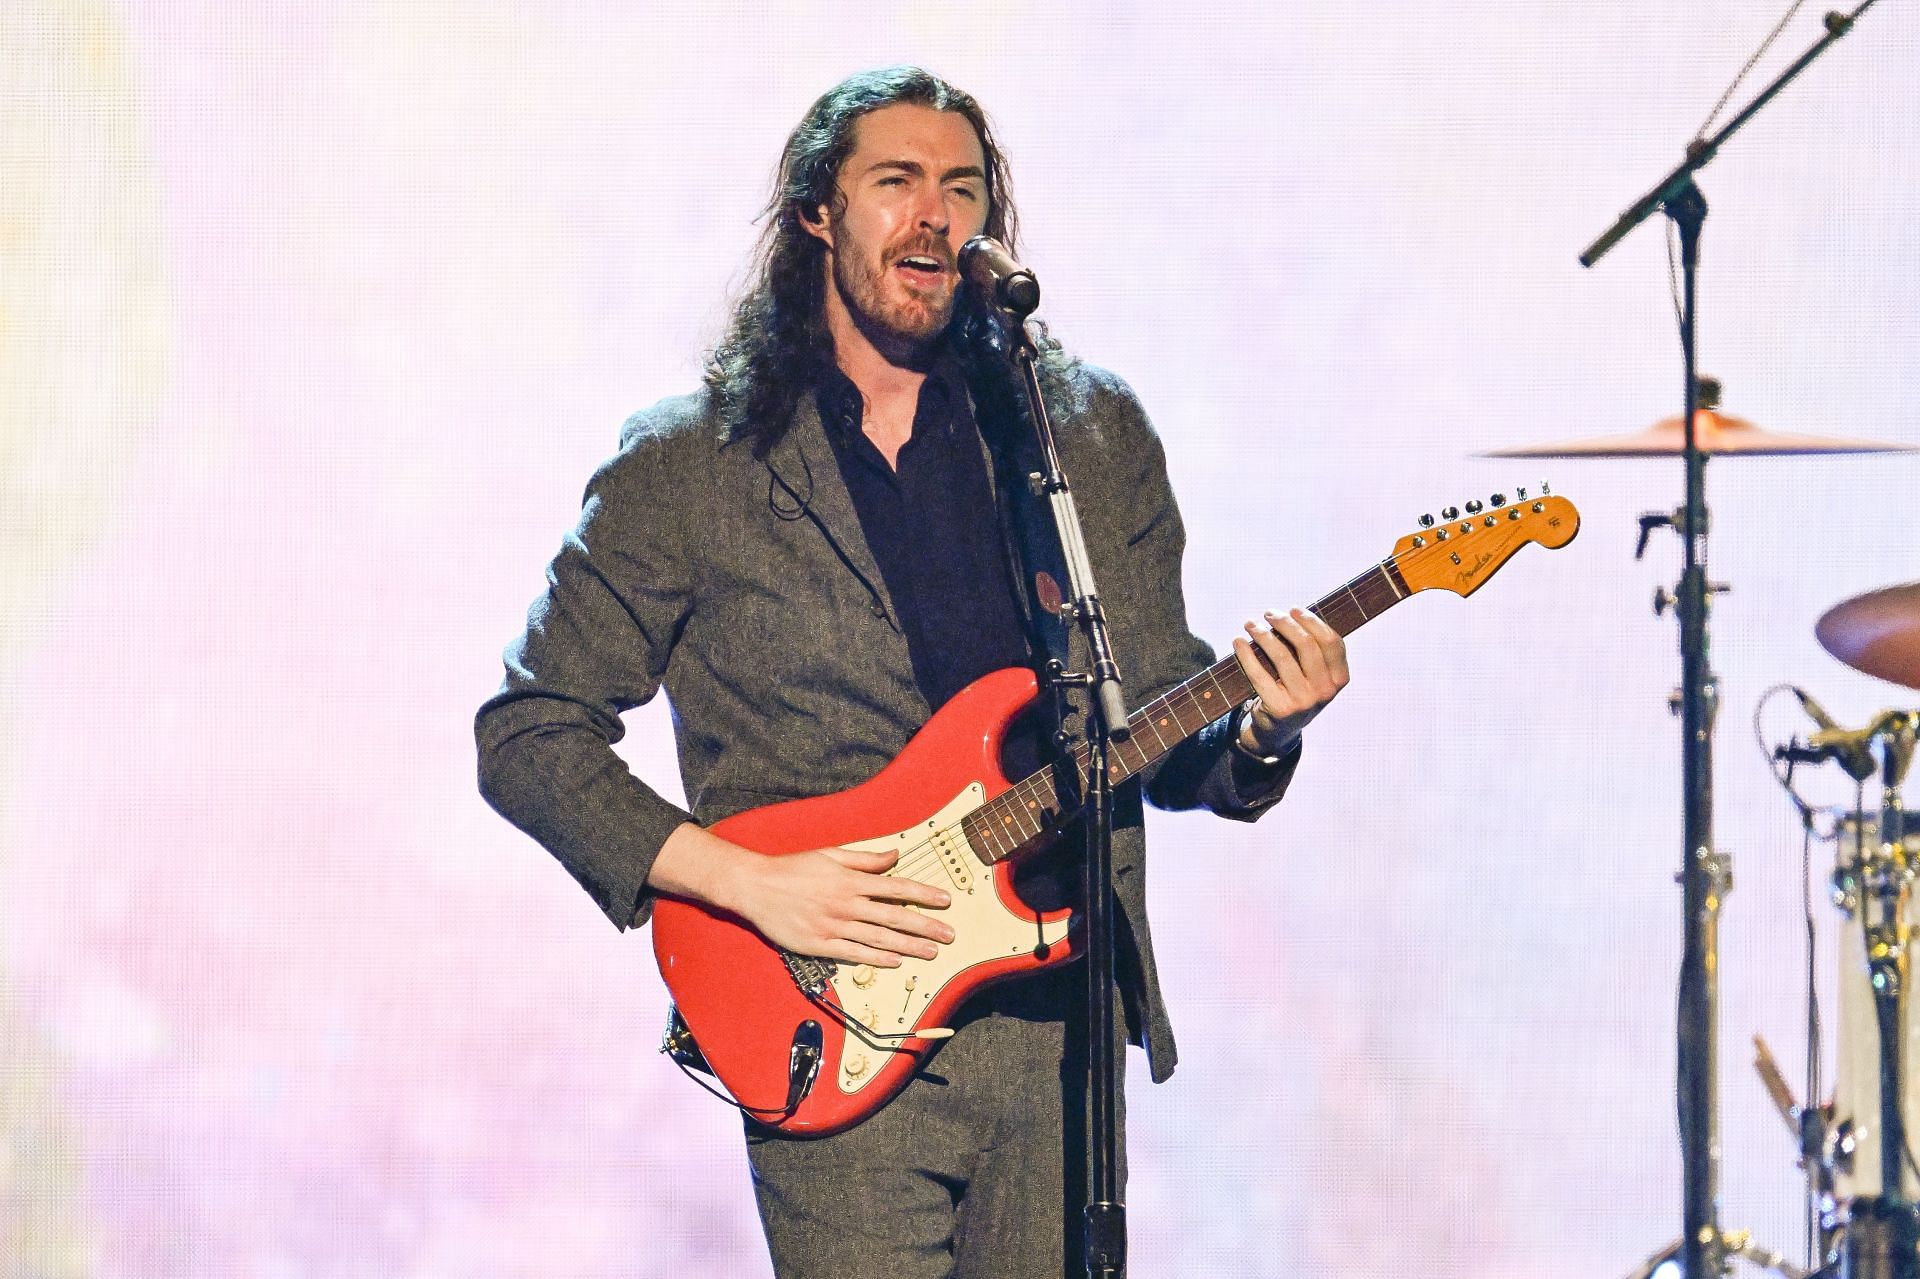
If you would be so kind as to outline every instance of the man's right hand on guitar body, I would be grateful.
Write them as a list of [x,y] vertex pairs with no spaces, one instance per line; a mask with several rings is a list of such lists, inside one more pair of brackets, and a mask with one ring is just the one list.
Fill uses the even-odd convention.
[[771,857],[738,846],[690,822],[678,827],[661,848],[647,880],[658,891],[694,900],[739,915],[776,946],[800,954],[880,967],[898,967],[904,957],[933,958],[936,944],[953,941],[953,929],[908,907],[942,910],[949,905],[948,893],[925,883],[886,875],[898,857],[895,851],[873,853],[831,848]]

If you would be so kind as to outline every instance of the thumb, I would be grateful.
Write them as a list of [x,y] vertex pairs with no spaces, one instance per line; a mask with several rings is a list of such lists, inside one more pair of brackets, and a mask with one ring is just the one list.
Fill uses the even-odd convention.
[[868,873],[881,873],[891,868],[898,859],[898,850],[863,851],[841,848],[831,848],[823,851],[843,866]]

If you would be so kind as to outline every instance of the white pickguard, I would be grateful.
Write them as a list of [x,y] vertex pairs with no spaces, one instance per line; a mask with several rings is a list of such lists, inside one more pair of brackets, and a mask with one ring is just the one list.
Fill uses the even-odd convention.
[[869,1033],[865,1036],[850,1024],[836,1075],[840,1090],[851,1095],[872,1081],[892,1048],[920,1044],[904,1037],[931,1002],[958,974],[981,963],[1026,953],[1063,942],[1069,929],[1066,922],[1044,926],[1012,914],[1000,900],[995,877],[1012,869],[1008,864],[988,866],[973,853],[960,826],[961,819],[985,802],[984,786],[974,782],[927,821],[892,835],[844,846],[861,851],[900,850],[903,859],[926,843],[940,868],[920,870],[928,854],[913,854],[915,877],[933,882],[950,893],[951,905],[937,915],[954,929],[955,941],[939,948],[934,960],[907,958],[894,969],[840,963],[831,982],[843,1011]]

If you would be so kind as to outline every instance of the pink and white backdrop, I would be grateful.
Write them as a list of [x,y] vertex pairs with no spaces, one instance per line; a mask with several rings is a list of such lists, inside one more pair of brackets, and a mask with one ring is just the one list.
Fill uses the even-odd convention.
[[[1631,561],[1635,514],[1678,501],[1678,467],[1648,463],[1499,465],[1468,456],[1503,444],[1631,429],[1672,412],[1679,372],[1660,229],[1645,228],[1590,273],[1575,252],[1666,166],[1784,6],[1772,3],[1131,5],[257,3],[7,0],[0,27],[0,1276],[660,1276],[765,1274],[735,1121],[654,1053],[665,1002],[643,934],[617,936],[551,860],[476,797],[469,723],[594,467],[631,409],[689,387],[741,273],[776,149],[813,96],[855,68],[915,60],[972,90],[997,119],[1057,333],[1133,381],[1164,433],[1192,535],[1187,580],[1195,627],[1223,642],[1257,606],[1308,600],[1382,553],[1421,511],[1548,476],[1587,516],[1571,549],[1522,555],[1474,601],[1422,597],[1354,639],[1355,685],[1318,727],[1291,800],[1256,828],[1156,815],[1154,908],[1185,1064],[1164,1088],[1131,1078],[1135,1270],[1139,1275],[1614,1276],[1678,1231],[1670,1030],[1678,939],[1675,637],[1646,607],[1676,548]],[[1913,351],[1920,347],[1920,14],[1885,3],[1710,169],[1702,353],[1734,410],[1778,428],[1920,441]],[[1851,721],[1902,696],[1823,657],[1810,625],[1833,600],[1916,574],[1913,460],[1715,463],[1717,662],[1725,677],[1718,825],[1739,875],[1724,924],[1724,1219],[1799,1254],[1793,1151],[1744,1064],[1751,1033],[1799,1060],[1799,844],[1745,727],[1761,689],[1793,678]],[[672,790],[667,711],[633,714],[627,760]],[[1817,33],[1808,8],[1758,70],[1765,76]]]

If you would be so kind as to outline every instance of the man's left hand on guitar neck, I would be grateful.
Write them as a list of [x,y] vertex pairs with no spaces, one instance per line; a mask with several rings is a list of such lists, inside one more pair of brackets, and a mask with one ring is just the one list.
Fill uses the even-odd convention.
[[1246,753],[1274,760],[1292,750],[1304,728],[1350,681],[1344,639],[1321,619],[1305,609],[1296,608],[1285,614],[1266,612],[1267,629],[1245,622],[1247,638],[1235,638],[1233,645],[1240,664],[1258,695],[1240,719],[1237,742]]

